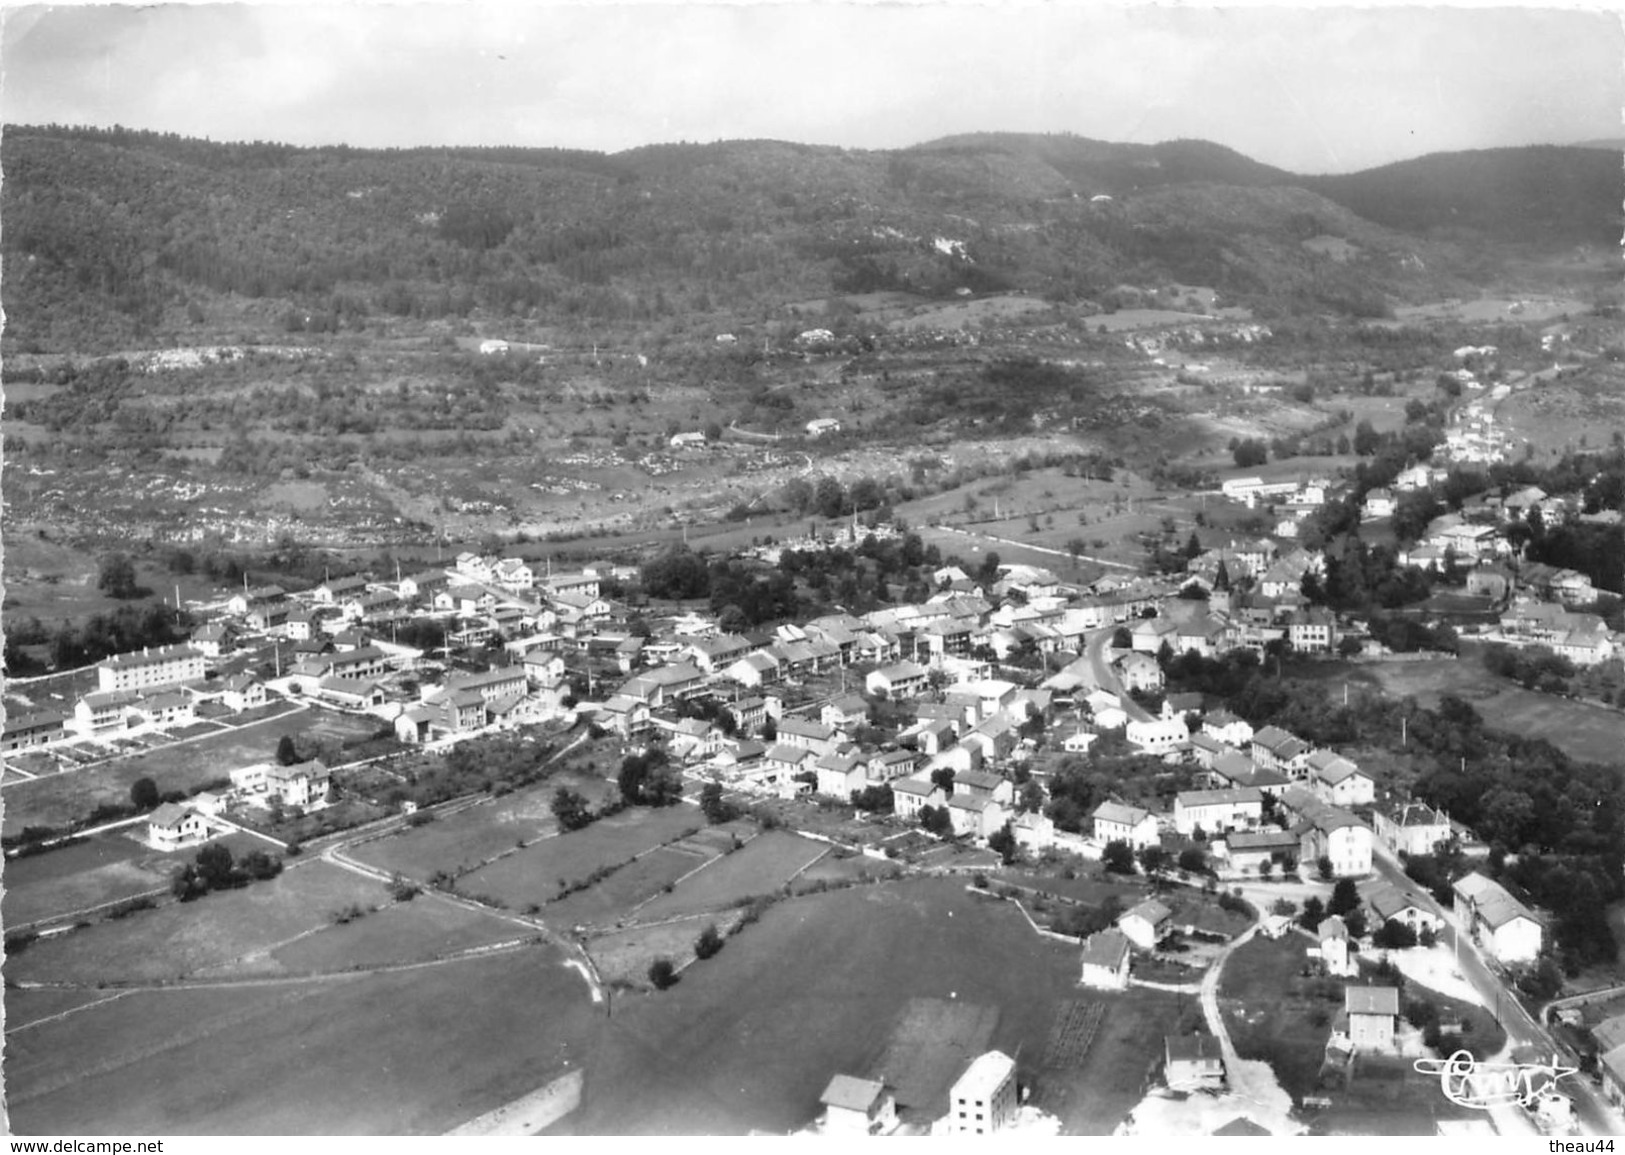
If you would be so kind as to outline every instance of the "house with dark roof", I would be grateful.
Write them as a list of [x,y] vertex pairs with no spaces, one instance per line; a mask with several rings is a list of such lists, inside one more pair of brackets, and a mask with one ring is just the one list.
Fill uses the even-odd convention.
[[1383,986],[1359,986],[1351,985],[1345,988],[1346,1033],[1355,1050],[1390,1050],[1394,1047],[1396,1023],[1400,1009],[1398,988]]
[[1132,945],[1129,939],[1121,930],[1110,928],[1089,936],[1083,945],[1081,956],[1081,981],[1083,985],[1099,989],[1125,990],[1130,981]]

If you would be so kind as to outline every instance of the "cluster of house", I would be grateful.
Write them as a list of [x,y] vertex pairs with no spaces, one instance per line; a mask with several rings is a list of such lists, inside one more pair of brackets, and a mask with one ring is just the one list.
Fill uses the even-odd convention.
[[1323,478],[1308,478],[1297,481],[1266,482],[1257,476],[1226,480],[1220,488],[1224,495],[1253,508],[1263,505],[1271,507],[1276,517],[1274,532],[1279,537],[1291,539],[1298,537],[1303,523],[1343,490],[1343,485]]
[[320,759],[291,765],[269,762],[237,768],[230,772],[231,788],[226,793],[198,792],[184,803],[166,802],[155,809],[147,820],[148,842],[159,850],[172,851],[202,842],[217,832],[234,828],[215,820],[233,805],[297,808],[307,811],[321,809],[330,802],[331,772]]

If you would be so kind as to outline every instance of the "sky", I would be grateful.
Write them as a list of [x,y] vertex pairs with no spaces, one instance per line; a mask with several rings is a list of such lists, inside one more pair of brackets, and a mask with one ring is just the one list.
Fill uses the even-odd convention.
[[967,131],[1067,132],[1098,139],[1143,143],[1194,137],[1220,142],[1261,161],[1302,173],[1350,171],[1436,151],[1623,137],[1625,32],[1619,15],[1595,8],[1082,5],[1061,0],[846,2],[444,4],[320,3],[17,6],[6,0],[0,30],[0,113],[8,123],[116,124],[216,139],[387,147],[447,144],[555,146],[614,151],[649,143],[762,137],[853,148],[895,148]]

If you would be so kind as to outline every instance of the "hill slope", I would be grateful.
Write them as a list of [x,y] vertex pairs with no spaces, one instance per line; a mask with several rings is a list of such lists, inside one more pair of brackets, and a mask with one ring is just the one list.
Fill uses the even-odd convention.
[[[891,289],[929,295],[1016,289],[1058,300],[1100,299],[1121,284],[1201,283],[1218,287],[1229,300],[1280,310],[1381,311],[1386,301],[1436,290],[1454,264],[1453,250],[1407,233],[1470,228],[1502,240],[1532,224],[1537,241],[1606,235],[1618,201],[1601,174],[1615,160],[1598,150],[1560,149],[1431,158],[1343,178],[1298,178],[1204,141],[1125,146],[1067,136],[972,135],[885,153],[756,140],[648,147],[613,155],[546,149],[428,149],[393,151],[217,144],[152,133],[11,127],[2,138],[4,295],[7,350],[113,349],[165,335],[195,342],[230,334],[362,328],[379,319],[521,318],[574,330],[666,324],[718,325],[828,293]],[[1334,261],[1303,242],[1328,235],[1351,243],[1355,258]]]

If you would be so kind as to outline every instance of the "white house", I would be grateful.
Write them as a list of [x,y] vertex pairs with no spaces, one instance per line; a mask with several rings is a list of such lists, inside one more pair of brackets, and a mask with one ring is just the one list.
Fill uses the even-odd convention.
[[1263,792],[1254,786],[1231,789],[1183,792],[1176,794],[1173,814],[1175,830],[1189,836],[1199,827],[1209,834],[1236,829],[1254,829],[1262,818]]
[[1451,837],[1452,829],[1448,815],[1421,802],[1405,802],[1377,809],[1372,813],[1376,836],[1395,851],[1409,855],[1428,855]]
[[193,809],[174,803],[165,803],[153,811],[149,818],[148,827],[149,841],[161,850],[173,850],[185,845],[205,839],[208,833],[208,828],[203,816]]
[[1170,909],[1159,901],[1153,899],[1142,902],[1120,916],[1117,921],[1117,927],[1137,947],[1144,950],[1152,950],[1166,932],[1172,915]]
[[1083,985],[1099,989],[1125,990],[1129,983],[1131,964],[1131,942],[1123,932],[1114,927],[1090,936],[1083,945],[1081,956],[1081,981]]
[[1158,844],[1159,828],[1155,815],[1143,809],[1117,802],[1108,801],[1100,804],[1092,815],[1095,841],[1103,845],[1112,841],[1126,842],[1136,850],[1146,846]]
[[1499,884],[1475,871],[1458,880],[1453,886],[1455,916],[1468,929],[1473,940],[1500,962],[1530,962],[1537,958],[1542,944],[1542,927],[1532,912],[1514,898]]
[[1182,716],[1169,719],[1153,719],[1149,721],[1130,721],[1127,725],[1125,735],[1128,742],[1140,748],[1141,752],[1151,755],[1161,755],[1171,753],[1188,745],[1190,738],[1186,720]]
[[991,1051],[978,1057],[952,1087],[949,1094],[948,1133],[960,1135],[984,1135],[1004,1130],[1014,1123],[1018,1110],[1015,1062],[1000,1051]]

